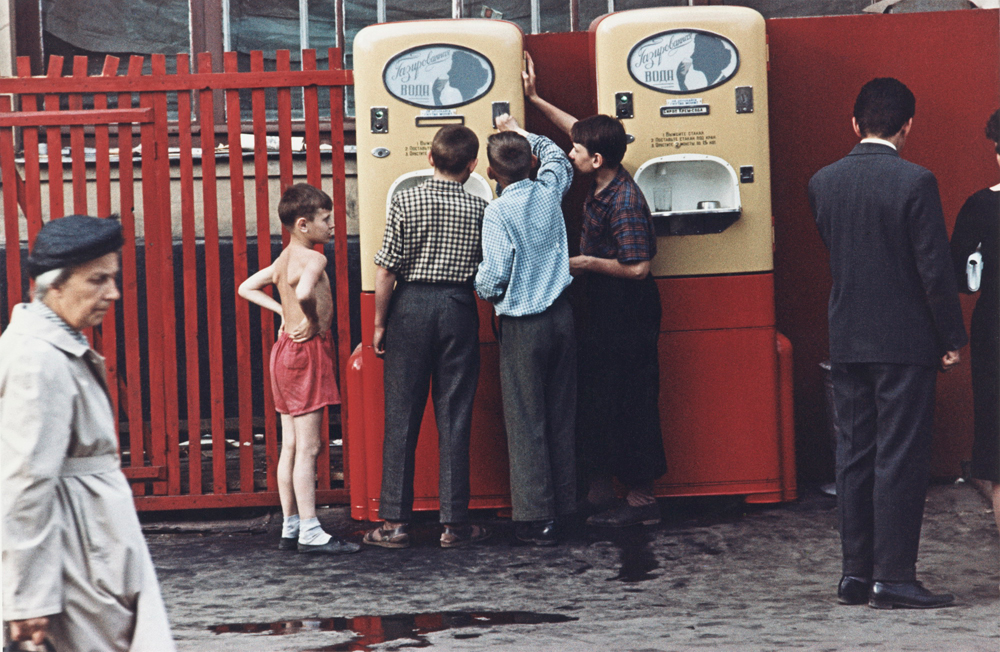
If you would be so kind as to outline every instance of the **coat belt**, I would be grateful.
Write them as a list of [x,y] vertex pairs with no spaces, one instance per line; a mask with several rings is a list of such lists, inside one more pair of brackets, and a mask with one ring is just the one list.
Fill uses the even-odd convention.
[[118,456],[114,454],[109,454],[98,456],[68,458],[64,460],[60,475],[63,477],[68,477],[100,474],[115,471],[120,469],[120,464]]

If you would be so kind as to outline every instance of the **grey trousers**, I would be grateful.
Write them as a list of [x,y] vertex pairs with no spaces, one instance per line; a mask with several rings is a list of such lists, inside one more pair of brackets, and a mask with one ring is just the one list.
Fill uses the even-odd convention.
[[408,521],[412,515],[415,451],[429,388],[432,396],[439,437],[439,482],[440,522],[461,523],[468,521],[469,485],[469,445],[473,404],[479,377],[480,359],[476,300],[471,287],[439,284],[401,283],[394,292],[387,323],[384,362],[385,426],[383,448],[383,468],[379,516],[390,521]]
[[843,574],[883,581],[905,582],[914,580],[924,506],[929,477],[933,416],[937,370],[929,367],[895,364],[834,364],[831,368],[839,433],[837,451],[837,493],[843,556]]
[[547,520],[574,512],[576,507],[575,454],[576,370],[576,341],[571,307],[564,294],[542,313],[523,317],[501,316],[499,337],[501,387],[510,461],[512,516],[514,521]]

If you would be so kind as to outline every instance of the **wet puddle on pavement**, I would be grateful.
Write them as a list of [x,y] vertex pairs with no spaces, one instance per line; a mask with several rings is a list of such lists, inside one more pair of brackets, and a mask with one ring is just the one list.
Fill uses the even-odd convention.
[[[475,612],[447,612],[377,616],[338,617],[319,619],[285,620],[268,623],[223,624],[208,628],[216,634],[233,633],[284,635],[306,632],[351,632],[358,636],[350,641],[312,649],[313,652],[370,651],[371,646],[395,640],[406,639],[405,647],[428,647],[432,644],[423,636],[428,633],[461,628],[486,628],[500,625],[564,623],[577,620],[577,618],[559,614],[544,614],[522,611],[479,611]],[[471,631],[466,633],[455,633],[455,638],[476,638],[482,633]]]

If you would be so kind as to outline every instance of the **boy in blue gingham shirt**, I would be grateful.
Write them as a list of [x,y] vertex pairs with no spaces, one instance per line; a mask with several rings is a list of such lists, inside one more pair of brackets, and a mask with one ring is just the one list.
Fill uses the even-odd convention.
[[[512,513],[517,539],[538,545],[554,545],[559,537],[557,518],[575,512],[576,344],[572,311],[564,292],[571,282],[566,231],[560,204],[571,183],[574,169],[564,153],[550,139],[525,132],[509,115],[497,118],[498,133],[489,138],[487,149],[489,161],[488,175],[502,187],[501,196],[485,209],[483,224],[483,259],[476,276],[476,290],[482,298],[493,303],[499,317],[500,373],[511,470]],[[528,178],[536,160],[539,166],[535,181]]]

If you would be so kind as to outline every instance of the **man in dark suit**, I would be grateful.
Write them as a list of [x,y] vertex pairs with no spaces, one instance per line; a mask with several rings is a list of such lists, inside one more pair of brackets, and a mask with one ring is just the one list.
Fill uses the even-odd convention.
[[959,349],[967,343],[936,179],[930,171],[900,158],[899,153],[911,131],[915,97],[903,83],[891,78],[878,78],[864,85],[855,103],[853,125],[861,141],[848,156],[820,170],[809,182],[810,203],[823,241],[829,250],[833,284],[829,301],[829,337],[838,434],[837,485],[844,571],[837,591],[841,603],[884,608],[900,607],[927,608],[949,605],[954,596],[932,593],[917,582],[915,569],[929,470],[936,374],[959,363]]

